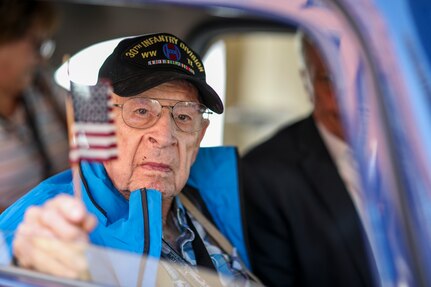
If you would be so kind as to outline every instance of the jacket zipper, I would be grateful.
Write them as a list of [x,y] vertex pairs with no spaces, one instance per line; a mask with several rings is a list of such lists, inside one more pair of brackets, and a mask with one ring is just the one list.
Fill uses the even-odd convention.
[[142,209],[143,213],[144,231],[144,240],[143,255],[148,255],[149,253],[150,242],[149,237],[149,213],[148,209],[147,192],[146,188],[144,188],[140,190],[141,196]]

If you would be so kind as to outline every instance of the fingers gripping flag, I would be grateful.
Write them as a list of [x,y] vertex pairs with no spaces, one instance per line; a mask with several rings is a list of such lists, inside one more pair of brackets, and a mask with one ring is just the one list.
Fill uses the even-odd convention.
[[71,82],[71,91],[73,106],[73,123],[71,126],[71,147],[69,157],[71,162],[79,162],[80,160],[97,161],[104,161],[116,158],[118,153],[111,99],[111,87],[108,81],[99,81],[98,85],[92,86],[81,85]]

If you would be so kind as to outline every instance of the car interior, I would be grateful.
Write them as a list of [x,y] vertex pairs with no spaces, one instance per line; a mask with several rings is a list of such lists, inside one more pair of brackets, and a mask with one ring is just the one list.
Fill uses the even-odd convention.
[[[282,126],[309,114],[312,108],[310,100],[306,94],[299,72],[299,54],[295,38],[296,27],[267,18],[257,16],[233,9],[216,7],[210,8],[189,7],[170,5],[141,4],[131,7],[118,5],[93,5],[85,3],[73,3],[66,1],[58,1],[57,5],[62,17],[62,21],[59,31],[55,34],[56,50],[51,63],[54,69],[60,65],[64,55],[72,55],[92,44],[116,38],[159,31],[169,32],[185,39],[203,58],[208,80],[225,102],[225,113],[221,115],[213,114],[210,117],[211,124],[201,146],[234,145],[242,153],[271,135]],[[78,16],[80,21],[74,21]],[[80,30],[80,35],[75,34]]]

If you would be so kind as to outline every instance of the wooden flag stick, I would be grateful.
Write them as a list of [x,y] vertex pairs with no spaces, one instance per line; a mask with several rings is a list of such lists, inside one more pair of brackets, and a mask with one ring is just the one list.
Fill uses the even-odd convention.
[[[74,129],[74,118],[73,103],[72,99],[69,94],[66,98],[66,109],[67,123],[69,146],[69,158],[71,165],[72,174],[73,178],[74,194],[76,198],[82,199],[82,194],[81,190],[79,166],[79,159],[74,159],[76,158],[71,159],[71,154],[74,148],[77,146],[76,141]],[[66,53],[63,57],[63,63],[67,61],[67,74],[70,80],[70,55]]]
[[77,146],[76,141],[74,130],[74,120],[73,105],[71,96],[66,97],[66,104],[67,124],[68,128],[69,148],[70,148],[69,157],[71,163],[71,167],[73,179],[74,193],[75,197],[82,199],[81,184],[80,174],[79,169],[79,159],[71,158],[70,155],[73,150]]

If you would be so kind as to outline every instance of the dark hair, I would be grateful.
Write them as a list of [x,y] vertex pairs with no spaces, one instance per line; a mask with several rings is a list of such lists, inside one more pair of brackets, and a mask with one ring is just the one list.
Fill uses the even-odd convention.
[[32,27],[37,26],[41,28],[47,32],[47,35],[51,35],[57,27],[58,19],[55,9],[52,3],[46,1],[26,0],[0,0],[0,44],[18,39],[24,36]]

